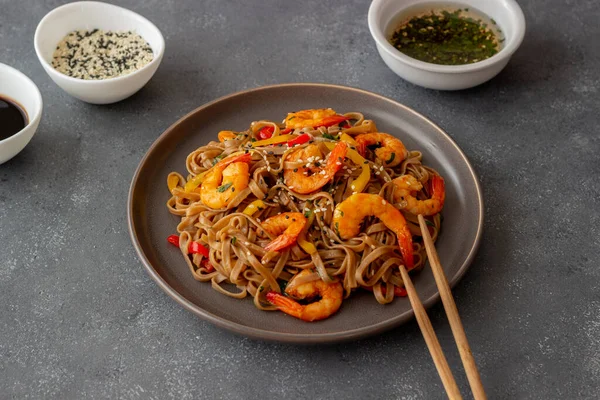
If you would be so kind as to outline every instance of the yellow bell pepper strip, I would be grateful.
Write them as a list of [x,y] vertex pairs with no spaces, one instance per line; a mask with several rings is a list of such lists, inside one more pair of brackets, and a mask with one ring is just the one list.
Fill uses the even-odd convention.
[[[362,170],[359,176],[352,182],[350,186],[352,191],[359,193],[363,191],[370,179],[371,175],[370,167],[368,161],[364,158],[355,150],[349,148],[347,151],[347,157],[356,164],[361,166]],[[324,142],[326,147],[331,150],[335,147],[336,143]]]
[[304,232],[303,232],[297,237],[297,242],[302,249],[307,253],[311,255],[317,252],[317,249],[314,244],[310,242],[307,240]]
[[340,138],[341,140],[346,142],[352,146],[356,147],[358,144],[351,136],[345,133],[341,133]]
[[273,137],[263,140],[252,142],[252,147],[261,147],[274,144],[278,144],[283,143],[295,138],[296,136],[297,135],[289,134],[284,134],[286,135],[281,135]]
[[167,179],[167,183],[169,191],[172,192],[174,188],[176,188],[177,187],[179,182],[179,178],[178,176],[173,174],[174,175],[169,175]]
[[317,252],[317,250],[314,244],[306,239],[306,230],[310,228],[315,218],[315,214],[313,210],[309,208],[305,211],[304,215],[307,219],[307,224],[306,222],[305,228],[298,237],[297,242],[302,249],[306,252],[311,255]]
[[193,191],[200,186],[205,176],[208,171],[206,171],[199,174],[187,181],[184,187],[184,191],[188,193],[192,192]]
[[220,131],[218,134],[218,138],[220,142],[224,142],[227,140],[235,139],[237,136],[239,134],[233,131],[225,130],[224,131]]
[[255,200],[247,206],[246,207],[243,211],[243,213],[249,216],[251,216],[258,211],[263,209],[265,206],[264,202],[261,200]]

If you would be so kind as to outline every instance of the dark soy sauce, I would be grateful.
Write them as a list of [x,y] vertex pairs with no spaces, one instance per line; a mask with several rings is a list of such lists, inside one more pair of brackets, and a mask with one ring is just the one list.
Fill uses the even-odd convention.
[[28,121],[27,115],[24,109],[15,101],[4,96],[0,95],[0,140],[7,139],[20,131],[27,125]]

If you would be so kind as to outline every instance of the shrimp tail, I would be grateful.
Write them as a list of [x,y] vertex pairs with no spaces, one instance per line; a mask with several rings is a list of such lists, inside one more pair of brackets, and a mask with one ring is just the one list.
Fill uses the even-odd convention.
[[240,154],[235,156],[231,156],[224,159],[218,162],[215,166],[216,167],[221,167],[223,168],[233,163],[241,162],[250,163],[252,159],[252,158],[251,154],[247,153],[243,154]]
[[398,241],[401,253],[403,257],[406,269],[409,271],[414,268],[414,259],[412,238],[409,230],[408,233],[403,235],[398,235]]
[[434,175],[431,179],[431,194],[432,192],[431,198],[439,199],[440,203],[439,209],[442,209],[445,199],[445,183],[442,177],[438,175]]
[[278,251],[287,247],[291,245],[296,242],[296,238],[292,238],[284,234],[282,234],[265,246],[265,250],[268,251]]
[[303,308],[300,304],[293,300],[279,293],[273,292],[271,291],[266,294],[266,299],[272,304],[278,307],[279,310],[289,315],[293,316],[297,318],[302,319]]

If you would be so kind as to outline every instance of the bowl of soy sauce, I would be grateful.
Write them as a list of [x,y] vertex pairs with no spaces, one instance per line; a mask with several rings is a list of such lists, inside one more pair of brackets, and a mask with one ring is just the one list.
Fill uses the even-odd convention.
[[43,106],[41,94],[33,81],[16,69],[4,64],[0,63],[0,164],[2,164],[15,156],[24,149],[35,133],[40,122]]

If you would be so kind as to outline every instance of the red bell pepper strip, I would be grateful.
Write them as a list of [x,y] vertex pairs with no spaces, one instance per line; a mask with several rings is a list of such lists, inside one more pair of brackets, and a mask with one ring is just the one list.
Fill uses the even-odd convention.
[[207,271],[208,272],[213,272],[215,269],[213,265],[209,263],[207,258],[205,258],[202,260],[202,264]]
[[[209,257],[209,249],[197,242],[193,241],[188,244],[188,252],[194,254],[200,254],[205,257]],[[170,235],[166,240],[173,245],[178,247],[180,246],[179,241],[179,235]]]
[[[257,135],[260,140],[263,140],[271,138],[274,132],[274,127],[270,125],[262,128],[258,131]],[[290,128],[285,129],[280,131],[280,135],[284,135],[289,133],[293,130]]]
[[270,139],[274,131],[274,127],[270,125],[267,126],[265,126],[258,131],[257,134],[258,138],[261,140]]
[[173,245],[177,247],[179,247],[179,236],[177,235],[170,235],[169,237],[168,235],[167,241]]
[[287,145],[291,147],[292,146],[306,143],[310,140],[311,136],[309,134],[305,133],[287,142]]
[[336,125],[344,121],[348,120],[348,118],[344,116],[338,115],[334,115],[336,116],[325,117],[318,126],[328,127],[331,126]]

